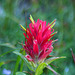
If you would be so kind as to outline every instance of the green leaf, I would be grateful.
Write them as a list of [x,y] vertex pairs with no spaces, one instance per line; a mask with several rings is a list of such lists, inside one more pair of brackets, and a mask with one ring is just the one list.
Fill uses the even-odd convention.
[[18,54],[17,60],[15,66],[13,73],[13,75],[15,75],[16,71],[17,72],[19,64],[21,58]]
[[28,67],[30,70],[34,71],[34,69],[30,64],[26,58],[24,57],[25,56],[20,53],[15,51],[12,52],[18,55],[23,59],[25,63]]
[[21,72],[16,72],[16,75],[27,75],[25,73]]
[[49,64],[57,59],[63,58],[67,58],[64,56],[60,57],[53,57],[45,60],[45,63]]
[[11,43],[2,43],[4,44],[0,44],[0,46],[4,46],[15,49],[17,48],[15,46],[10,44]]
[[43,73],[43,69],[48,65],[45,63],[41,63],[37,68],[35,74],[35,75],[39,75]]
[[0,67],[5,64],[4,62],[0,62]]
[[[22,72],[23,68],[24,60],[22,58],[21,63],[20,72]],[[22,54],[25,55],[25,50],[24,49],[20,49],[22,50]]]
[[17,61],[13,59],[10,60],[1,61],[0,64],[0,68],[3,64],[4,65],[13,61]]
[[15,50],[16,49],[12,50],[11,50],[4,53],[0,55],[0,57],[5,55]]
[[52,68],[52,67],[48,65],[47,68],[51,70],[55,75],[61,75],[58,73],[53,69]]

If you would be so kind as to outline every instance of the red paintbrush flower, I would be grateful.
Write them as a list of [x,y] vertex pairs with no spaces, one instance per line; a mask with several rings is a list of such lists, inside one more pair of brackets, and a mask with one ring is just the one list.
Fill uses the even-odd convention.
[[43,21],[38,19],[36,23],[32,18],[32,16],[30,16],[31,23],[29,24],[29,28],[26,30],[21,24],[21,27],[25,30],[26,34],[24,33],[23,33],[25,37],[27,40],[26,42],[25,40],[25,45],[23,45],[23,47],[27,54],[25,57],[30,61],[33,61],[34,63],[39,62],[43,62],[46,58],[52,51],[53,47],[52,45],[54,40],[51,40],[51,37],[55,35],[54,34],[58,33],[57,32],[53,33],[54,31],[55,30],[51,28],[55,25],[55,21],[57,20],[55,20],[51,23],[50,24],[48,23],[47,27],[46,25],[46,21]]

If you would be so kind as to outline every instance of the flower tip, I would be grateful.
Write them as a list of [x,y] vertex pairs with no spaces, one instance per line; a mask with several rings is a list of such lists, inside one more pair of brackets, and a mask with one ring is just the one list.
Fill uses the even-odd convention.
[[58,41],[58,39],[55,40]]
[[56,19],[54,19],[53,23],[56,23]]
[[29,19],[31,19],[32,15],[31,17],[31,13]]
[[57,31],[52,34],[51,35],[51,36],[55,35],[58,31]]
[[53,39],[52,43],[58,41],[58,39],[54,40]]
[[55,21],[57,20],[56,18]]
[[27,30],[20,24],[20,27],[25,31]]
[[52,28],[55,24],[56,20],[55,18],[49,25],[50,26],[52,26]]
[[34,24],[34,21],[32,16],[31,15],[30,13],[30,19],[33,24]]
[[55,42],[59,40],[57,39],[56,39]]
[[21,25],[22,26],[23,25],[19,24],[22,29]]

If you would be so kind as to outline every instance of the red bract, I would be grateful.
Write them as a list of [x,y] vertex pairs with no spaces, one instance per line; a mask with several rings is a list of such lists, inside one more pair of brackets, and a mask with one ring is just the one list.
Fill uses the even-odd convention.
[[23,45],[23,47],[27,54],[25,57],[30,61],[33,61],[34,63],[37,62],[43,62],[46,58],[52,51],[53,47],[52,44],[53,40],[51,40],[51,37],[55,35],[54,34],[58,33],[57,32],[53,33],[54,31],[55,30],[51,28],[55,25],[55,21],[57,20],[55,20],[51,23],[50,24],[48,23],[47,27],[46,25],[46,21],[43,21],[38,19],[36,23],[33,19],[29,19],[31,20],[31,24],[30,22],[29,27],[27,30],[25,28],[26,33],[27,34],[23,33],[25,37],[27,40],[26,42],[25,40],[25,45]]

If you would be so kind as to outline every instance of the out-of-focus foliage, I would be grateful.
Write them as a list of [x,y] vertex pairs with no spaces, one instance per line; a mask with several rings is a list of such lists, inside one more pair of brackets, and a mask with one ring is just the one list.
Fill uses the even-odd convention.
[[[74,55],[75,53],[75,1],[73,0],[0,0],[0,66],[0,75],[2,75],[3,68],[10,69],[12,73],[11,75],[13,75],[13,72],[15,65],[17,57],[16,55],[11,52],[15,49],[13,48],[20,50],[22,46],[17,42],[24,42],[25,39],[22,33],[24,32],[20,30],[20,28],[19,24],[22,24],[25,28],[26,26],[26,21],[25,17],[27,17],[27,27],[28,27],[30,22],[29,19],[29,15],[31,14],[33,16],[34,20],[37,20],[38,18],[44,21],[45,20],[48,22],[46,23],[53,21],[51,20],[57,19],[56,21],[56,25],[54,27],[55,31],[59,31],[58,32],[53,38],[53,39],[57,39],[58,37],[58,43],[57,41],[54,45],[54,49],[51,55],[58,56],[64,56],[68,57],[65,59],[61,59],[52,63],[52,64],[56,66],[57,67],[55,67],[51,65],[56,71],[62,75],[74,75],[75,73],[75,65],[73,61],[72,55],[70,49],[71,48],[73,49]],[[44,69],[44,73],[41,75],[53,75],[53,74],[50,70],[46,69]],[[24,63],[23,70],[24,71],[30,71]],[[19,64],[18,71],[20,70],[20,66]],[[8,45],[6,44],[9,43]],[[3,61],[3,65],[2,63]]]

